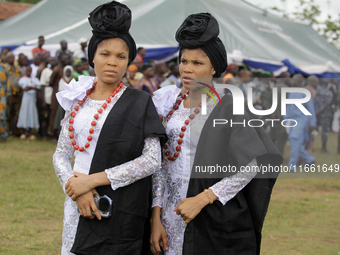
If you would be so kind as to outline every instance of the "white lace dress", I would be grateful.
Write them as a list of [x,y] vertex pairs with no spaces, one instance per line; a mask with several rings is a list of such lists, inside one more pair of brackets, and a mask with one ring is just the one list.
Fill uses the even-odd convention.
[[[71,111],[66,112],[56,150],[53,156],[53,162],[56,174],[60,182],[65,193],[65,185],[69,178],[73,176],[73,171],[85,174],[88,174],[100,132],[107,116],[112,108],[124,92],[126,88],[125,86],[112,100],[100,116],[95,127],[95,131],[92,135],[92,140],[90,143],[90,147],[83,152],[75,151],[71,143],[71,139],[69,138],[68,123]],[[161,151],[159,138],[145,138],[144,148],[141,156],[133,160],[118,166],[105,170],[110,181],[113,190],[123,187],[154,173],[160,168],[161,156]],[[90,124],[94,115],[105,101],[97,100],[91,100],[89,97],[82,106],[74,119],[74,129],[75,139],[78,145],[84,146],[87,140],[91,126]],[[70,197],[66,196],[64,207],[64,214],[62,240],[62,249],[61,254],[70,254],[77,228],[79,216],[77,205]],[[62,94],[63,99],[59,94],[59,100],[65,107],[72,110],[79,98],[84,98],[84,93],[79,93],[79,86],[86,84],[84,91],[92,86],[93,81],[93,77],[80,77],[79,82],[72,81],[69,85],[65,84],[67,91]],[[75,157],[73,170],[71,164],[73,152]],[[78,90],[75,94],[74,86]],[[69,101],[73,98],[73,104]]]
[[[165,156],[162,165],[161,170],[153,175],[153,200],[152,207],[158,206],[162,208],[161,215],[162,223],[167,233],[169,249],[165,254],[170,255],[182,255],[183,239],[186,225],[182,218],[173,211],[182,199],[186,198],[193,163],[201,129],[197,128],[190,128],[190,125],[203,127],[208,115],[214,109],[214,104],[213,100],[209,100],[207,104],[207,116],[199,114],[192,120],[184,133],[183,143],[178,158],[174,161],[168,161]],[[256,174],[256,171],[245,173],[239,173],[221,180],[211,187],[205,187],[212,189],[219,201],[224,205],[249,183]],[[173,155],[184,122],[193,111],[194,109],[184,108],[183,103],[181,103],[178,110],[174,112],[166,126],[170,155]],[[169,112],[175,104],[177,97],[181,90],[175,86],[171,85],[154,92],[153,100],[159,115],[167,116]],[[256,158],[248,164],[252,166],[256,166]]]

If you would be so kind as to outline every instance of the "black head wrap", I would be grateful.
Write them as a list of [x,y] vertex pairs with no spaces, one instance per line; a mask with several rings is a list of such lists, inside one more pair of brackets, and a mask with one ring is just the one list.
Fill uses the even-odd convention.
[[219,33],[219,26],[216,19],[209,13],[201,13],[197,14],[193,14],[188,16],[179,28],[176,33],[176,39],[179,44],[181,49],[179,58],[181,58],[181,51],[184,49],[192,49],[201,48],[209,58],[216,73],[215,73],[214,77],[220,77],[222,73],[226,70],[227,66],[227,54],[224,46],[222,42],[218,37]]
[[88,61],[90,66],[94,68],[93,60],[98,44],[105,39],[114,38],[119,38],[125,41],[129,49],[129,64],[135,59],[136,55],[136,45],[134,40],[130,34],[129,31],[131,24],[131,10],[125,5],[115,1],[110,2],[99,6],[90,13],[89,22],[92,28],[93,28],[92,33],[93,34],[89,42],[88,49]]

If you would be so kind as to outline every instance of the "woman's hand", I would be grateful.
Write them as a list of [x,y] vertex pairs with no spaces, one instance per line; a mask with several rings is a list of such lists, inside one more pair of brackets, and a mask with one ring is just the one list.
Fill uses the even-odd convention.
[[84,217],[86,217],[92,219],[95,217],[92,213],[91,210],[92,209],[99,221],[100,219],[101,221],[101,217],[99,213],[98,209],[95,204],[93,197],[94,194],[98,194],[96,190],[94,188],[93,190],[81,195],[77,197],[75,201],[76,201],[80,214]]
[[[182,215],[181,216],[185,222],[187,224],[195,218],[205,206],[209,204],[209,199],[205,192],[201,192],[201,193],[194,197],[186,198],[181,201],[173,211],[178,215]],[[217,196],[209,189],[210,194],[212,194],[213,201],[217,199]]]
[[90,175],[83,174],[75,172],[74,173],[74,177],[71,177],[68,181],[65,186],[66,192],[67,193],[69,197],[71,197],[73,201],[77,201],[76,200],[77,197],[90,191],[95,188],[92,184],[92,179]]
[[[165,230],[161,222],[160,217],[160,209],[159,207],[153,209],[153,213],[150,221],[151,229],[151,234],[150,238],[151,250],[154,255],[159,255],[162,246],[163,250],[168,250],[168,246],[167,235]],[[156,209],[156,214],[155,212]]]

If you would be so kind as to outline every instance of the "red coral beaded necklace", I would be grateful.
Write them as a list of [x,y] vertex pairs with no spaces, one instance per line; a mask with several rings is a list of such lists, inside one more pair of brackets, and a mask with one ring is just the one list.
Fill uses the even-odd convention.
[[121,81],[118,86],[119,87],[115,88],[113,92],[111,92],[110,97],[106,99],[106,103],[103,103],[96,114],[94,115],[94,119],[91,123],[91,127],[89,130],[89,135],[87,138],[87,142],[84,147],[79,147],[74,139],[74,127],[73,129],[74,120],[76,113],[87,99],[91,93],[95,88],[98,82],[94,82],[92,88],[86,91],[86,95],[83,100],[78,101],[78,105],[74,106],[74,110],[75,111],[71,112],[71,117],[69,121],[70,126],[69,127],[69,133],[70,131],[69,137],[72,141],[72,145],[73,145],[75,150],[79,150],[81,152],[85,151],[85,149],[89,147],[92,140],[92,135],[94,132],[94,127],[95,127],[100,116],[107,107],[107,103],[111,103],[113,97],[118,93],[123,86],[123,81]]
[[[181,131],[182,131],[179,135],[180,138],[177,141],[178,145],[176,147],[176,151],[173,155],[173,156],[170,155],[170,151],[168,150],[168,146],[166,143],[164,146],[164,152],[167,159],[171,161],[175,161],[179,155],[179,153],[181,150],[181,145],[183,142],[182,138],[184,137],[184,133],[186,130],[190,122],[191,119],[192,121],[199,112],[200,112],[201,104],[201,102],[197,108],[195,108],[194,113],[189,115],[189,118],[184,121],[184,126],[181,127]],[[181,95],[176,101],[175,105],[174,105],[172,110],[171,110],[166,118],[165,119],[164,124],[165,128],[167,124],[174,112],[178,109],[180,104],[186,99],[190,92],[189,89],[185,94]]]

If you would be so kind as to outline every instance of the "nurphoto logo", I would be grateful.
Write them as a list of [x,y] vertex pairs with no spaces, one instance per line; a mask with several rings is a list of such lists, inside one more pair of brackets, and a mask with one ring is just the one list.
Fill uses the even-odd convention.
[[[290,87],[282,87],[280,92],[281,96],[281,114],[282,116],[286,115],[286,106],[293,103],[303,114],[307,116],[312,114],[302,105],[311,99],[311,94],[309,90],[304,88]],[[233,115],[244,115],[245,113],[244,107],[245,97],[241,89],[234,85],[226,84],[216,84],[215,87],[229,90],[233,98]],[[275,112],[278,106],[278,88],[272,88],[272,104],[270,108],[264,110],[256,109],[253,105],[253,92],[251,87],[248,87],[247,92],[247,103],[249,111],[255,115],[260,116],[267,116]],[[214,119],[213,126],[227,124],[229,121],[231,125],[240,124],[244,126],[247,124],[252,127],[261,127],[264,125],[264,121],[271,122],[272,127],[276,121],[280,121],[280,119],[250,119],[246,124],[246,121],[234,123],[230,120],[224,119]],[[217,106],[217,103],[212,93],[216,94],[217,98],[222,106],[221,99],[215,88],[202,82],[196,82],[199,84],[203,85],[211,90],[209,92],[206,88],[197,87],[207,93],[202,95],[201,96],[201,115],[207,115],[207,94],[210,96]],[[294,127],[298,125],[297,120],[291,119],[285,119],[280,122],[283,127]],[[288,93],[301,93],[305,95],[305,98],[293,99],[288,99]]]

